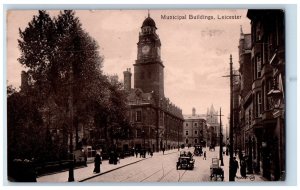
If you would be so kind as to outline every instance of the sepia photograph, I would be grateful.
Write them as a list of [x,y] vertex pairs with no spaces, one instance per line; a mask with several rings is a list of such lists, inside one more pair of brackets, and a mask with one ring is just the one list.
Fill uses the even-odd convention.
[[29,10],[11,9],[6,11],[6,60],[7,144],[6,160],[7,168],[7,178],[10,184],[22,182],[41,183],[81,182],[106,183],[187,183],[217,183],[235,182],[239,184],[245,183],[282,182],[286,180],[286,84],[286,40],[285,21],[286,13],[284,9],[112,9]]

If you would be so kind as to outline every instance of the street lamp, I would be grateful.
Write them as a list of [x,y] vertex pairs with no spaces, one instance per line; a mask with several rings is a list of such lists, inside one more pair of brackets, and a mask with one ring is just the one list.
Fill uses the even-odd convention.
[[179,143],[179,125],[177,123],[177,140],[178,152],[180,150]]
[[74,163],[73,146],[73,68],[71,63],[70,74],[70,90],[69,88],[70,95],[68,104],[69,108],[69,124],[70,136],[69,155],[70,162],[69,169],[69,173],[68,182],[73,182],[74,180]]
[[222,117],[221,111],[221,107],[220,109],[220,154],[221,166],[224,166],[223,159],[223,137],[222,130],[222,126],[221,115]]
[[233,73],[232,64],[233,66],[232,59],[232,55],[230,55],[230,89],[230,143],[230,150],[229,148],[230,153],[229,170],[229,181],[235,181],[234,165],[233,154]]
[[145,149],[146,151],[145,146],[145,132],[146,131],[142,130],[143,142],[143,154],[144,152],[143,157],[145,157]]

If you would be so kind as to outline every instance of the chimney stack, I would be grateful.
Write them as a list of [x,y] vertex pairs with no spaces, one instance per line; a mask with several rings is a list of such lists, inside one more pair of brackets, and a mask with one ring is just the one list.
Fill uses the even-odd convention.
[[195,116],[196,114],[196,109],[194,107],[192,110],[192,116]]
[[123,72],[124,76],[124,88],[126,91],[130,91],[131,87],[131,75],[132,77],[131,69],[129,68],[127,68],[127,70]]

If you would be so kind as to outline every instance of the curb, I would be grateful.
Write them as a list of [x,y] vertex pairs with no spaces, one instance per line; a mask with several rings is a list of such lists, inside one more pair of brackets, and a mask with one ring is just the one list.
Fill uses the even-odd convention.
[[116,170],[130,165],[140,162],[149,158],[145,158],[128,164],[126,164],[122,166],[112,169],[96,175],[77,181],[79,182],[83,182],[88,180],[102,175]]

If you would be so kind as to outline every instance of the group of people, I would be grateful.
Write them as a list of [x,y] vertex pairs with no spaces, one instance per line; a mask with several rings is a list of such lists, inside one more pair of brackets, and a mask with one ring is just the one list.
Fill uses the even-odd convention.
[[[245,156],[241,155],[240,158],[240,175],[245,178],[246,176],[246,160]],[[233,157],[233,171],[235,178],[236,176],[236,174],[239,167],[238,160],[237,162],[236,157]]]
[[141,157],[145,158],[147,153],[152,157],[153,156],[153,152],[150,147],[148,150],[144,149],[135,149],[134,152],[136,157],[138,157],[138,154],[140,154],[140,159]]

